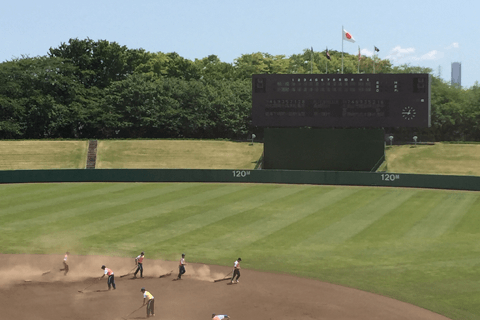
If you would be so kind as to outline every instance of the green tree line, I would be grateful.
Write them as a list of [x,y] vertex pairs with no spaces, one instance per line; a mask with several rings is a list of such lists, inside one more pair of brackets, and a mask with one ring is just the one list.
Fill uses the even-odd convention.
[[[249,133],[262,131],[251,126],[251,74],[337,73],[341,66],[341,52],[329,51],[331,59],[327,59],[325,51],[319,52],[306,49],[302,53],[289,56],[260,53],[243,54],[232,63],[223,62],[215,55],[192,61],[176,53],[148,52],[142,49],[132,49],[104,40],[72,39],[56,48],[50,48],[46,56],[32,57],[25,56],[0,63],[0,139],[80,138],[212,138],[245,139]],[[432,128],[414,131],[404,128],[386,128],[388,132],[408,139],[413,133],[432,141],[449,140],[480,140],[480,87],[478,83],[469,89],[453,87],[433,75],[432,92]],[[344,53],[344,73],[373,73],[373,58],[363,56],[358,65],[358,56]],[[430,69],[406,65],[394,67],[389,61],[377,58],[375,62],[375,73],[432,73]]]

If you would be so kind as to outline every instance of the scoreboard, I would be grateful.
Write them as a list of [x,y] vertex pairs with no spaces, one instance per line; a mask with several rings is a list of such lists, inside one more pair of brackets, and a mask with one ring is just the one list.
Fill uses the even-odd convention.
[[422,128],[431,126],[430,114],[431,78],[429,74],[259,74],[252,76],[252,119],[253,125],[261,127],[309,127],[332,128],[365,127],[413,127]]

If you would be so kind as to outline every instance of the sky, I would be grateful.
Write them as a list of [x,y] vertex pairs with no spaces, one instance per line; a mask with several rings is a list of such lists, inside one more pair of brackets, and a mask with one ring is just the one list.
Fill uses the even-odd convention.
[[213,54],[219,57],[222,62],[232,63],[243,54],[258,52],[289,56],[313,47],[314,51],[333,50],[342,51],[342,26],[355,38],[355,43],[343,42],[343,49],[346,53],[357,54],[359,45],[362,55],[371,56],[375,45],[379,49],[378,56],[382,59],[389,59],[395,65],[407,64],[431,68],[434,74],[450,82],[452,62],[461,62],[462,86],[466,88],[473,86],[476,81],[480,81],[480,42],[474,34],[480,30],[480,1],[466,0],[400,0],[396,1],[374,0],[355,1],[289,0],[244,0],[240,1],[222,0],[128,0],[85,0],[81,1],[33,0],[4,0],[0,12],[0,63],[24,56],[34,57],[47,55],[49,48],[55,48],[72,38],[111,41],[132,49],[142,48],[151,52],[176,52],[183,57],[191,60],[200,59]]

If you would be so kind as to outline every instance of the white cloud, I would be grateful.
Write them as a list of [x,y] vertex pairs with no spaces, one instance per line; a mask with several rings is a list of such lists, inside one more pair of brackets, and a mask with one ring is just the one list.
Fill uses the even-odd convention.
[[394,60],[399,60],[411,55],[414,53],[415,53],[415,48],[412,47],[408,48],[403,48],[400,46],[395,46],[385,58],[387,59]]
[[394,62],[398,62],[399,60],[403,60],[403,62],[421,61],[430,60],[436,60],[444,57],[444,53],[436,50],[432,50],[424,54],[419,56],[415,55],[416,49],[412,47],[407,48],[403,48],[400,46],[395,46],[385,58],[393,61]]
[[420,56],[421,57],[412,57],[412,59],[416,61],[431,60],[435,60],[440,58],[443,57],[443,53],[441,53],[436,50],[433,50],[429,52]]
[[445,49],[448,49],[459,48],[459,43],[457,42],[453,42],[453,43],[446,47]]
[[361,54],[361,55],[368,56],[373,56],[373,50],[371,51],[367,49],[362,49],[360,50]]

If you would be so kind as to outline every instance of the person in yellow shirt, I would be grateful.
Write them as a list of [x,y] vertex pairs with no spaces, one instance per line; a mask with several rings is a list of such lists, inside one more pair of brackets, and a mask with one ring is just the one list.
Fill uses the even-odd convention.
[[146,311],[147,315],[147,319],[151,314],[152,317],[155,316],[154,309],[154,296],[143,287],[142,286],[141,291],[143,294],[144,299],[142,304],[147,306]]

